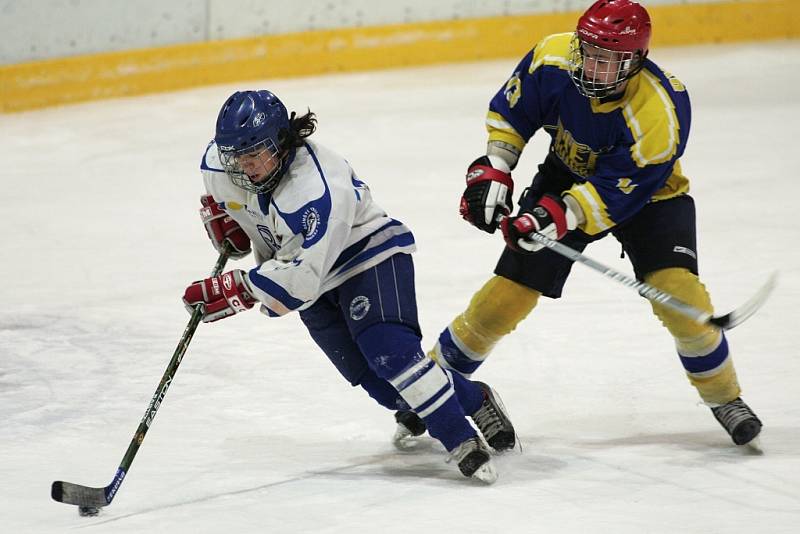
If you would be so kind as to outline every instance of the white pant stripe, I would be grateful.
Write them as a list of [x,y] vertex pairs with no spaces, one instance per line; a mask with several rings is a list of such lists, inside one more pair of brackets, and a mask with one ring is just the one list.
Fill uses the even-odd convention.
[[449,382],[446,375],[439,367],[435,365],[415,380],[410,383],[403,389],[399,391],[404,400],[414,409],[430,401],[440,390],[449,385]]
[[418,362],[407,368],[394,378],[389,380],[392,385],[397,388],[412,376],[416,373],[422,371],[425,367],[429,365],[431,361],[429,358],[426,357]]
[[454,388],[450,387],[448,391],[444,394],[440,396],[437,400],[424,410],[417,414],[422,418],[426,417],[431,414],[437,409],[445,402],[455,393]]
[[402,313],[399,296],[399,292],[397,280],[394,260],[394,256],[392,256],[391,259],[393,273],[394,283],[398,313],[398,319],[402,322]]

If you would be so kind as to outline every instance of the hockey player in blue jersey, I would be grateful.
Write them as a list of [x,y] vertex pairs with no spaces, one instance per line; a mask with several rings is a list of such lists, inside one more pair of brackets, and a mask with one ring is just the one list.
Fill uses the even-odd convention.
[[289,115],[281,100],[265,90],[237,92],[227,99],[217,118],[215,138],[206,149],[201,166],[207,194],[202,197],[201,215],[210,239],[219,252],[227,242],[239,259],[253,252],[256,266],[249,270],[234,270],[190,284],[183,298],[189,310],[202,305],[204,322],[216,321],[259,305],[262,312],[273,318],[297,310],[310,335],[347,381],[360,386],[381,405],[398,412],[398,442],[427,430],[445,446],[463,474],[489,484],[498,478],[489,453],[464,414],[470,415],[490,446],[500,451],[515,446],[513,426],[491,388],[440,368],[422,351],[416,304],[412,256],[416,244],[406,225],[388,216],[372,199],[370,190],[341,156],[308,138],[316,129],[315,114]]
[[[529,238],[532,232],[540,232],[581,252],[590,243],[611,234],[622,244],[638,279],[674,295],[698,309],[712,311],[711,299],[698,274],[694,203],[679,161],[687,146],[691,116],[690,101],[684,84],[647,58],[652,23],[644,6],[629,0],[599,0],[579,18],[576,31],[546,36],[525,56],[490,102],[486,123],[489,134],[486,154],[470,164],[460,209],[463,217],[477,228],[493,234],[499,226],[507,244],[491,278],[473,297],[467,309],[443,331],[431,355],[444,366],[469,376],[482,364],[495,344],[529,314],[541,296],[558,299],[573,263]],[[690,382],[737,445],[751,443],[761,431],[761,422],[743,400],[725,336],[721,330],[694,322],[663,306],[652,302],[652,309],[674,339],[678,355]],[[511,175],[528,140],[542,128],[551,138],[549,151],[528,188],[521,195],[518,214],[511,216],[513,183]]]

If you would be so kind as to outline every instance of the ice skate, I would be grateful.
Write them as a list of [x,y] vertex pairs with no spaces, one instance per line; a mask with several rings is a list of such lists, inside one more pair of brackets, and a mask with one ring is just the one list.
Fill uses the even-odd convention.
[[492,484],[497,480],[498,475],[494,466],[489,452],[477,436],[463,442],[451,452],[448,461],[455,460],[461,472],[464,476],[472,478],[486,484]]
[[426,432],[426,426],[423,420],[414,412],[410,411],[398,411],[394,414],[397,425],[395,432],[392,438],[392,442],[397,449],[402,450],[408,450],[414,448],[419,441],[415,439]]
[[513,449],[516,443],[515,431],[502,402],[496,392],[485,383],[474,381],[482,389],[484,397],[481,407],[474,413],[470,415],[486,441],[495,451],[500,452]]
[[713,414],[718,421],[729,434],[735,444],[740,446],[747,445],[757,450],[760,450],[758,437],[762,427],[762,423],[749,407],[742,399],[737,397],[737,398],[725,404],[717,406],[711,408]]

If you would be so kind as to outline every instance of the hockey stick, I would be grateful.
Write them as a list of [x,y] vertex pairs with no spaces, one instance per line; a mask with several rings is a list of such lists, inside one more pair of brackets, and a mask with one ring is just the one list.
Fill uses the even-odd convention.
[[[88,516],[97,515],[100,508],[110,504],[122,483],[145,436],[169,388],[196,329],[202,319],[202,308],[198,306],[192,314],[174,353],[151,400],[127,450],[110,484],[104,487],[96,488],[60,481],[53,481],[51,489],[51,496],[56,501],[79,506],[79,515]],[[211,276],[218,276],[222,272],[230,253],[230,245],[226,243],[213,269]]]
[[747,302],[725,315],[715,316],[690,305],[670,294],[615,270],[586,256],[580,252],[559,242],[539,233],[531,233],[530,238],[559,254],[567,258],[580,263],[620,283],[637,291],[640,295],[653,302],[661,304],[701,324],[709,324],[723,330],[729,330],[739,325],[755,313],[769,297],[777,282],[777,272],[773,272],[762,286]]

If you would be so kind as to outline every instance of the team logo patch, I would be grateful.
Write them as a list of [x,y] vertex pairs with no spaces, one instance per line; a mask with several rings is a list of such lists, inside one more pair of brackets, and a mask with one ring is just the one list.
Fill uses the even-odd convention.
[[263,112],[259,112],[253,119],[252,123],[254,127],[257,127],[264,123],[265,117],[265,113]]
[[351,318],[356,321],[363,319],[367,314],[370,308],[370,303],[369,299],[365,296],[357,296],[351,301],[349,309]]
[[305,211],[302,217],[302,225],[305,230],[304,235],[307,240],[313,239],[316,235],[319,229],[320,216],[318,210],[312,206]]

